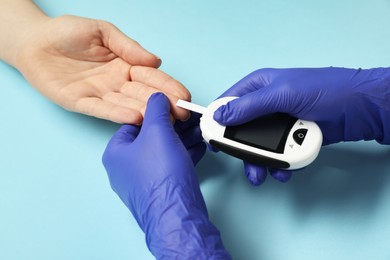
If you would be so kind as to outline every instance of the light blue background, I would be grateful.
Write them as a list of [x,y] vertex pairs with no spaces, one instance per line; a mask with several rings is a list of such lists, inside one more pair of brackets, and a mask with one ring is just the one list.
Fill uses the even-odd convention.
[[[162,69],[184,83],[191,91],[195,102],[206,105],[239,79],[255,69],[263,67],[316,67],[320,66],[369,67],[390,66],[390,0],[361,1],[309,0],[228,1],[150,0],[128,1],[91,1],[39,0],[38,4],[51,16],[70,14],[108,20],[163,59]],[[0,63],[0,85],[2,93],[0,105],[0,259],[40,259],[153,259],[145,244],[143,234],[130,214],[111,190],[100,158],[106,143],[119,125],[65,111],[41,96],[15,70],[4,63]],[[372,142],[333,145],[323,148],[318,158],[310,167],[296,174],[288,184],[281,184],[270,178],[259,188],[252,188],[245,179],[240,161],[221,154],[208,153],[197,169],[211,218],[222,233],[224,243],[235,259],[390,259],[390,148]]]

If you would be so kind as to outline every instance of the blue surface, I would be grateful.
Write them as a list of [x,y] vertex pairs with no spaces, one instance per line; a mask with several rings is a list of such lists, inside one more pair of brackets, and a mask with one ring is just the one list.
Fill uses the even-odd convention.
[[[267,67],[316,67],[320,66],[369,67],[389,66],[390,56],[390,0],[366,1],[306,1],[302,0],[244,1],[96,1],[88,0],[74,2],[41,0],[37,3],[52,16],[71,14],[108,20],[163,59],[162,69],[184,83],[191,91],[195,102],[206,105],[232,84],[256,68]],[[0,63],[0,85],[3,92],[0,107],[1,128],[0,171],[0,259],[14,260],[18,259],[154,259],[145,246],[143,234],[130,214],[111,190],[100,158],[107,142],[119,125],[65,111],[39,95],[22,77],[19,73],[4,63]],[[288,184],[280,184],[271,178],[260,188],[252,188],[244,178],[241,162],[222,154],[207,154],[197,169],[211,218],[222,233],[224,243],[235,259],[390,259],[390,148],[372,142],[335,145],[323,148],[317,160],[309,167],[294,176]]]

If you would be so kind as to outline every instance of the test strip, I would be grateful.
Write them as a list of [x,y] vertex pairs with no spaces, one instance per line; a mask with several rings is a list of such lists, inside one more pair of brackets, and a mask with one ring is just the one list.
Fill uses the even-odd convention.
[[206,108],[202,106],[186,101],[179,99],[176,104],[176,106],[192,111],[197,113],[202,114],[206,111]]

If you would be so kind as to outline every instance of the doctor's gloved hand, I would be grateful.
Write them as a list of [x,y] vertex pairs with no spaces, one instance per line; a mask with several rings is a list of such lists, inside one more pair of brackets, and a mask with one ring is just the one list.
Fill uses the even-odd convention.
[[[236,125],[244,123],[266,114],[277,112],[283,112],[304,120],[315,121],[321,129],[324,137],[323,145],[345,141],[376,140],[380,143],[390,144],[390,68],[360,69],[351,69],[330,67],[328,68],[262,69],[258,70],[245,77],[225,92],[222,96],[236,96],[241,97],[219,108],[214,115],[214,119],[222,125]],[[266,179],[267,168],[244,162],[246,174],[253,185],[259,185]],[[272,176],[284,182],[291,178],[291,171],[276,169],[268,169]]]
[[[149,99],[142,127],[127,125],[122,126],[112,138],[103,154],[103,163],[107,171],[112,189],[116,192],[125,205],[129,208],[141,228],[145,232],[148,248],[157,259],[231,259],[224,247],[219,232],[209,219],[206,207],[195,171],[194,165],[203,155],[205,151],[205,145],[196,135],[199,131],[192,121],[196,122],[199,118],[192,119],[186,123],[180,122],[173,126],[170,120],[170,106],[168,98],[160,92],[152,95]],[[194,137],[190,136],[195,133]]]

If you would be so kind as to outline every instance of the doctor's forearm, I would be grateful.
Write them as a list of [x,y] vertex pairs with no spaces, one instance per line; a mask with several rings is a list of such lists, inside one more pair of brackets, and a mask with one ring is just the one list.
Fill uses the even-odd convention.
[[31,0],[0,0],[0,59],[15,67],[18,67],[18,54],[23,50],[23,45],[29,44],[28,41],[35,28],[51,18],[49,18]]

